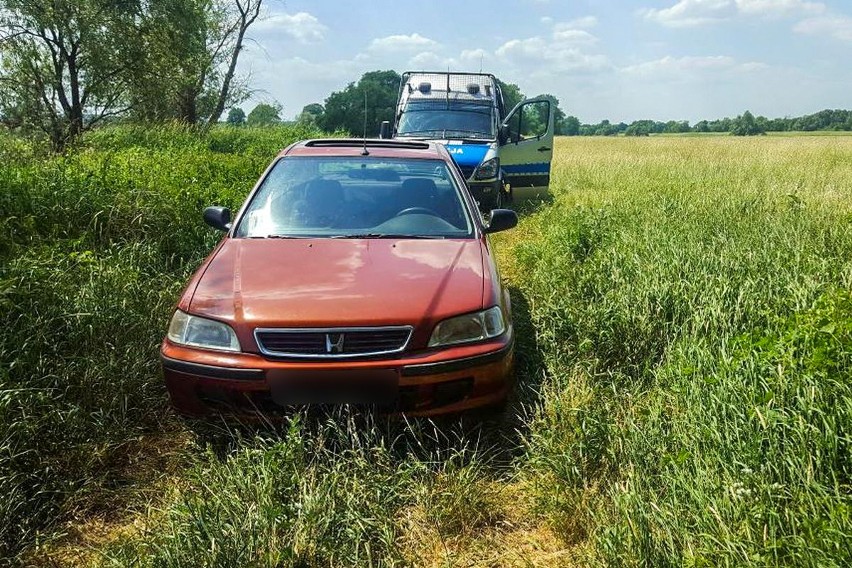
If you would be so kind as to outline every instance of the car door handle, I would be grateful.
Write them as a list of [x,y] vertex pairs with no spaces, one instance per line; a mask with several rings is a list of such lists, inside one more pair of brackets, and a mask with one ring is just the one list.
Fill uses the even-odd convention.
[[551,148],[549,147],[543,146],[539,148],[538,149],[539,152],[543,152],[551,150]]

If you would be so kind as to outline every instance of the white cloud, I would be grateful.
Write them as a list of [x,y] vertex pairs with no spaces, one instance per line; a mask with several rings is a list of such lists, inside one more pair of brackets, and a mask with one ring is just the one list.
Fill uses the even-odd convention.
[[802,0],[736,0],[736,4],[740,13],[748,15],[773,16],[785,16],[807,14],[816,14],[824,12],[826,8],[825,4],[818,2],[810,2]]
[[[259,69],[254,72],[255,78],[264,79],[274,82],[284,75],[298,83],[306,81],[319,82],[342,82],[354,74],[352,70],[354,62],[341,60],[336,61],[318,62],[308,60],[299,56],[283,59],[277,59],[273,62],[266,61],[264,65],[258,65]],[[282,73],[285,69],[287,73]]]
[[381,38],[377,38],[372,40],[369,47],[370,51],[383,52],[394,52],[401,51],[414,52],[426,49],[431,49],[437,47],[438,43],[433,40],[416,33],[408,35],[393,35]]
[[739,63],[736,59],[729,56],[692,56],[680,57],[666,56],[660,59],[645,62],[622,68],[621,71],[629,75],[654,77],[662,75],[673,75],[677,76],[697,74],[711,72],[741,72],[758,70],[766,67],[766,65],[758,62]]
[[608,59],[603,55],[585,53],[576,47],[569,46],[564,44],[560,45],[552,41],[547,41],[540,37],[535,37],[521,40],[517,39],[506,42],[496,50],[496,55],[507,62],[529,69],[545,67],[549,72],[589,72],[601,70],[608,66]]
[[520,59],[525,58],[538,59],[546,56],[548,45],[541,37],[533,37],[525,40],[515,39],[511,40],[505,43],[496,50],[496,55],[503,58],[513,58]]
[[538,76],[550,73],[567,73],[572,74],[598,72],[610,68],[608,58],[604,55],[591,52],[588,49],[598,42],[598,38],[581,27],[591,27],[597,24],[596,18],[589,16],[568,22],[553,23],[549,36],[538,36],[522,39],[513,39],[506,42],[497,49],[495,53],[498,59],[504,63],[516,67],[519,73]]
[[570,29],[566,29],[562,30],[554,31],[553,36],[555,41],[573,44],[593,44],[599,41],[597,37],[584,30]]
[[447,69],[448,66],[452,67],[449,59],[442,57],[435,53],[430,51],[422,52],[412,57],[408,63],[408,67],[412,69],[437,70]]
[[451,57],[444,55],[439,51],[435,51],[429,50],[418,53],[409,59],[407,65],[408,69],[448,70],[455,71],[474,71],[482,68],[484,71],[494,59],[493,54],[481,48],[462,50],[458,57]]
[[264,34],[283,33],[303,43],[310,43],[322,41],[328,28],[324,25],[314,16],[306,12],[299,12],[295,14],[276,13],[258,22],[251,31]]
[[598,22],[597,18],[594,16],[586,16],[584,17],[578,18],[567,22],[556,24],[556,28],[562,27],[563,29],[568,28],[591,28],[596,26]]
[[852,18],[845,16],[836,15],[832,16],[828,16],[809,18],[800,22],[794,27],[794,31],[801,34],[822,35],[827,35],[839,40],[844,41],[852,42]]
[[489,53],[485,50],[481,48],[470,50],[463,50],[460,55],[460,59],[464,61],[468,61],[479,62],[480,60],[488,57]]
[[681,0],[669,8],[657,9],[644,8],[638,12],[646,19],[668,27],[692,27],[720,21],[734,15],[734,8],[732,0]]
[[637,13],[646,19],[668,27],[678,28],[699,26],[728,20],[736,16],[779,17],[823,13],[826,9],[825,3],[802,0],[681,0],[667,8],[659,9],[643,8]]

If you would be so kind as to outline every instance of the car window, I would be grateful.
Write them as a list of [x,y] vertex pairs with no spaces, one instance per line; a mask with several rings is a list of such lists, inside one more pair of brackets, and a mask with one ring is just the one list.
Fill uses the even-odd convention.
[[508,121],[510,141],[516,142],[532,138],[539,138],[547,133],[548,127],[550,107],[550,102],[546,100],[533,100],[525,103],[512,115]]
[[449,238],[464,238],[473,236],[473,226],[460,191],[445,162],[438,160],[375,158],[367,157],[284,157],[275,164],[252,199],[235,232],[236,237],[362,237],[399,236]]

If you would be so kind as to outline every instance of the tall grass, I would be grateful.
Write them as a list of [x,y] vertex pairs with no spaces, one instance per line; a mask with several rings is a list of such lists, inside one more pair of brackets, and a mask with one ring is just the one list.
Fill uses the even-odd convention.
[[396,428],[343,412],[324,420],[303,422],[297,415],[282,431],[239,441],[224,457],[208,451],[199,455],[183,480],[186,489],[178,490],[167,508],[150,510],[146,523],[148,530],[117,542],[103,552],[102,563],[107,566],[304,566],[409,565],[419,559],[399,543],[406,538],[418,544],[441,535],[455,535],[494,522],[483,514],[497,498],[487,481],[485,465],[462,444],[454,448],[445,445],[446,439],[430,438],[427,431],[389,436]]
[[796,139],[741,141],[715,139],[563,142],[558,155],[556,204],[527,221],[539,228],[537,240],[516,244],[519,283],[533,305],[532,316],[549,375],[527,437],[527,456],[522,473],[535,484],[540,513],[554,525],[576,526],[569,520],[580,516],[594,552],[588,560],[596,564],[626,566],[777,566],[846,566],[852,562],[852,456],[852,141],[845,139]]
[[[495,239],[504,274],[509,279],[519,334],[519,392],[508,416],[479,425],[390,422],[341,413],[330,417],[296,416],[279,429],[225,431],[171,420],[157,370],[156,350],[170,307],[184,281],[216,238],[198,222],[203,204],[236,205],[277,149],[302,131],[220,129],[204,135],[181,129],[124,128],[95,131],[73,154],[50,159],[22,142],[1,139],[0,200],[0,302],[4,333],[0,337],[0,494],[0,540],[7,553],[62,563],[67,557],[50,551],[68,516],[97,517],[110,507],[119,509],[114,532],[102,539],[69,540],[84,565],[130,566],[583,565],[618,566],[844,566],[852,563],[852,457],[852,139],[841,137],[558,139],[551,204],[525,206],[520,227]],[[134,501],[97,498],[128,482],[133,441],[148,435],[181,442],[180,466]]]
[[209,204],[238,205],[277,150],[310,133],[295,129],[215,129],[204,135],[182,127],[151,129],[124,127],[93,132],[65,156],[49,156],[30,144],[8,137],[0,138],[0,321],[0,528],[0,558],[13,555],[51,531],[80,502],[79,496],[115,486],[113,474],[131,443],[143,432],[161,430],[167,404],[158,369],[157,348],[168,313],[187,277],[215,240],[199,221],[202,207]]

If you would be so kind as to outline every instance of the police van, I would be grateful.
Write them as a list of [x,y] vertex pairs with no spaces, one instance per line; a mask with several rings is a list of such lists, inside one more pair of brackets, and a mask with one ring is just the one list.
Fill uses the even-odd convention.
[[382,123],[382,137],[435,140],[444,144],[459,166],[482,212],[505,206],[511,199],[535,196],[548,191],[554,132],[554,111],[550,100],[544,98],[526,99],[513,109],[506,109],[499,84],[493,75],[479,73],[434,72],[409,71],[403,74],[393,123]]

